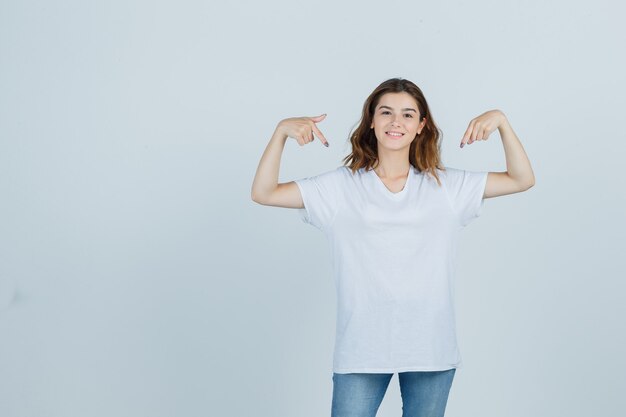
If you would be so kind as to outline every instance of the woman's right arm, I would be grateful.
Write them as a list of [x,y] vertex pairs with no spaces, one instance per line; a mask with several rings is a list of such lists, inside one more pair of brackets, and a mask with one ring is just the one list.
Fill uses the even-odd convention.
[[303,117],[286,119],[279,122],[260,160],[251,189],[251,199],[260,204],[265,205],[289,208],[303,208],[304,204],[297,184],[293,181],[278,184],[278,180],[281,156],[286,142],[289,137],[294,137],[301,146],[314,141],[314,132],[327,147],[328,142],[314,123],[324,120],[325,114],[317,117]]

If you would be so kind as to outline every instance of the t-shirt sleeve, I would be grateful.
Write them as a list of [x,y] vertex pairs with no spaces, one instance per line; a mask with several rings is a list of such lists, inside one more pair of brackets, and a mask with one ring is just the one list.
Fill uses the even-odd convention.
[[336,169],[314,176],[299,179],[295,181],[300,190],[304,205],[304,208],[298,209],[299,215],[303,222],[307,223],[323,231],[327,229],[334,217],[338,207],[339,201],[339,193],[341,177],[341,167]]
[[488,171],[470,171],[446,167],[445,182],[446,189],[453,209],[456,213],[462,226],[466,226],[483,212],[484,201],[483,196],[486,185]]

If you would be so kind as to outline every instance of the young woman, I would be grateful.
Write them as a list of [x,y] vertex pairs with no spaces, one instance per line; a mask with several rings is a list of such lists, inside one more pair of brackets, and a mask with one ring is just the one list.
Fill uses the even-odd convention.
[[507,172],[471,171],[442,166],[440,155],[440,134],[421,89],[407,79],[393,78],[382,83],[371,93],[364,104],[360,123],[351,135],[352,152],[344,158],[344,165],[318,175],[278,184],[280,159],[286,140],[291,136],[302,146],[313,141],[316,135],[326,147],[329,143],[317,126],[326,116],[290,118],[280,121],[260,161],[252,187],[252,200],[260,204],[298,209],[302,220],[323,231],[331,245],[334,277],[337,290],[337,315],[333,372],[332,417],[357,416],[375,416],[393,374],[398,371],[403,405],[403,416],[443,416],[455,371],[463,365],[455,336],[454,279],[459,232],[481,213],[484,199],[528,190],[535,182],[531,166],[523,148],[504,114],[498,110],[488,111],[470,121],[459,146],[486,139],[495,129],[499,130],[506,156]]

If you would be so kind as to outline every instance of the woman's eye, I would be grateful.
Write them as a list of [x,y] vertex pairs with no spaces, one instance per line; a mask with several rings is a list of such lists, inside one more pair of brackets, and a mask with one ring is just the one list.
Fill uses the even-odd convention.
[[[388,111],[383,111],[380,113],[384,115],[386,114],[390,114],[390,112]],[[405,116],[407,116],[411,118],[413,118],[413,115],[409,114],[405,114]]]

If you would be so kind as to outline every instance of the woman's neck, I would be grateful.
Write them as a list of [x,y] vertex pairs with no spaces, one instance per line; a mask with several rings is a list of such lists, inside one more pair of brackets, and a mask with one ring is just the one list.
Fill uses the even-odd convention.
[[409,162],[408,157],[404,157],[400,158],[383,158],[379,159],[378,164],[374,169],[377,174],[380,178],[388,178],[390,179],[403,178],[407,176],[411,166]]

